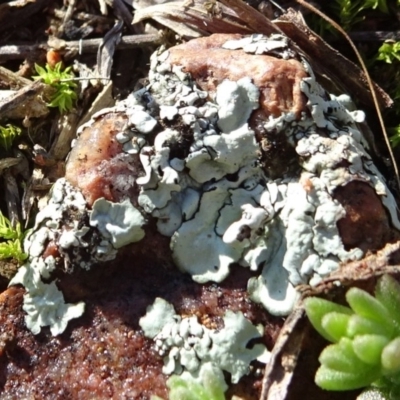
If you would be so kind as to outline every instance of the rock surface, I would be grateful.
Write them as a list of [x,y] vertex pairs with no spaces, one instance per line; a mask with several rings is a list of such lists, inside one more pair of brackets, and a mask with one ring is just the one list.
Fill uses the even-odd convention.
[[[362,134],[356,125],[359,115],[346,109],[344,100],[325,92],[316,82],[312,72],[300,55],[293,53],[283,37],[268,38],[256,36],[244,40],[238,35],[213,35],[153,55],[149,77],[150,84],[112,109],[104,110],[82,129],[68,160],[66,178],[54,190],[47,210],[38,216],[34,232],[26,239],[31,257],[14,283],[23,283],[27,291],[11,286],[0,298],[0,337],[2,348],[0,383],[5,398],[50,398],[83,399],[89,398],[148,399],[153,394],[166,397],[166,377],[162,372],[164,362],[152,340],[145,338],[138,322],[157,296],[169,301],[182,319],[193,316],[208,329],[221,329],[225,310],[239,311],[254,325],[261,324],[265,327],[261,342],[271,351],[283,321],[281,317],[290,313],[298,296],[296,285],[310,283],[315,284],[349,260],[357,260],[398,238],[396,209],[393,197],[363,146]],[[67,304],[86,302],[85,314],[69,322],[65,331],[55,339],[45,326],[51,323],[38,324],[43,331],[35,337],[24,325],[24,307],[41,279],[56,283]],[[120,204],[128,199],[143,217],[145,236],[141,241],[117,250],[112,243],[90,220],[96,200],[102,198]],[[262,364],[255,360],[249,375],[230,387],[228,395],[236,394],[248,400],[260,397]],[[113,230],[118,230],[124,217],[122,210],[113,214]],[[222,88],[232,90],[234,100],[224,98]],[[248,53],[248,44],[257,50]]]

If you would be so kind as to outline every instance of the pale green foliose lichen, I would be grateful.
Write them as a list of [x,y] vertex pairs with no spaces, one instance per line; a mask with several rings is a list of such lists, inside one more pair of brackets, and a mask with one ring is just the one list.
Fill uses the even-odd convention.
[[[92,212],[89,211],[83,196],[78,189],[73,187],[63,179],[59,179],[52,188],[48,204],[37,214],[35,226],[24,242],[25,249],[29,255],[29,259],[18,271],[14,278],[10,281],[10,285],[22,284],[25,290],[23,309],[26,313],[25,320],[27,326],[34,334],[38,334],[42,327],[49,326],[53,336],[61,334],[67,326],[69,320],[80,317],[84,311],[84,303],[66,304],[62,293],[57,287],[55,281],[44,283],[42,279],[49,280],[56,267],[56,260],[51,255],[43,259],[43,254],[50,240],[57,245],[59,253],[64,256],[64,265],[66,270],[70,270],[76,267],[87,269],[96,262],[113,259],[117,253],[115,249],[129,243],[141,240],[145,234],[141,227],[145,221],[140,212],[127,200],[119,204],[113,204],[102,199],[97,201]],[[80,226],[80,221],[88,219],[90,213],[90,226]],[[97,227],[104,240],[98,240],[98,235],[92,240]]]
[[284,59],[292,58],[296,55],[288,46],[289,41],[287,37],[279,34],[273,34],[268,37],[261,34],[255,34],[234,40],[229,40],[222,45],[222,48],[235,50],[242,49],[247,53],[259,55],[262,54],[275,54]]
[[[218,85],[215,93],[208,93],[198,87],[192,77],[179,66],[171,66],[168,62],[168,52],[157,51],[151,58],[148,86],[134,93],[111,109],[102,110],[99,115],[112,111],[125,112],[128,118],[125,128],[116,136],[126,153],[137,154],[145,173],[135,179],[140,190],[137,209],[127,200],[114,204],[103,199],[97,200],[90,214],[81,193],[61,180],[55,186],[49,207],[38,214],[34,230],[25,243],[25,250],[30,256],[29,268],[40,274],[46,270],[39,261],[47,242],[54,240],[65,257],[66,270],[72,262],[88,270],[92,263],[113,259],[121,246],[143,239],[145,219],[156,218],[158,232],[169,237],[173,260],[181,271],[188,273],[199,283],[224,281],[235,263],[259,273],[248,281],[248,290],[251,300],[261,303],[272,315],[288,315],[299,297],[295,287],[300,284],[316,284],[345,262],[363,257],[363,251],[357,248],[347,250],[343,245],[336,223],[346,214],[344,208],[334,197],[335,189],[357,179],[369,184],[381,198],[395,228],[400,229],[394,197],[365,149],[366,143],[357,124],[363,121],[365,115],[354,108],[348,96],[328,94],[317,82],[310,66],[303,60],[308,76],[301,83],[301,90],[308,100],[307,109],[299,115],[289,112],[264,120],[263,131],[284,136],[297,155],[297,171],[274,178],[270,177],[260,162],[261,145],[249,123],[249,117],[259,106],[259,89],[248,76],[237,81],[225,80]],[[224,43],[223,48],[240,49],[252,54],[270,54],[283,59],[300,58],[282,35],[253,35]],[[82,220],[90,215],[90,226],[81,227],[77,220],[64,227],[63,215],[76,209]],[[195,367],[194,358],[182,353],[183,364],[189,369]],[[101,233],[102,243],[89,241],[92,232]],[[168,368],[175,370],[176,358],[171,354]],[[91,257],[79,257],[83,248]],[[307,188],[302,183],[303,178],[310,182]]]
[[245,375],[249,373],[250,363],[256,359],[264,363],[269,360],[269,353],[263,344],[255,344],[251,347],[247,346],[250,341],[262,337],[263,327],[256,327],[240,313],[227,310],[223,318],[224,328],[217,330],[211,330],[200,324],[195,316],[183,318],[175,313],[173,306],[161,298],[157,298],[153,304],[148,307],[146,315],[140,319],[139,324],[144,332],[145,336],[154,340],[156,349],[160,355],[164,357],[163,373],[168,375],[186,373],[194,377],[202,376],[202,369],[208,369],[211,363],[213,368],[230,373],[232,382],[236,383]]
[[[224,80],[216,87],[216,93],[206,97],[189,75],[177,67],[168,64],[168,52],[156,53],[152,56],[148,92],[161,107],[160,116],[164,121],[179,120],[191,131],[184,136],[179,129],[166,128],[142,149],[140,155],[146,175],[137,181],[140,187],[139,205],[158,220],[158,228],[161,233],[171,237],[172,256],[179,269],[190,274],[195,281],[202,283],[209,281],[221,282],[228,276],[231,265],[236,263],[262,273],[249,281],[247,288],[253,301],[260,302],[273,315],[288,315],[298,297],[295,286],[306,283],[315,284],[335,270],[341,262],[360,259],[364,253],[358,248],[345,250],[336,223],[345,216],[345,209],[334,198],[335,188],[360,179],[373,187],[390,213],[393,225],[399,228],[394,199],[365,149],[365,141],[357,125],[365,117],[362,112],[355,110],[348,96],[335,96],[328,93],[318,84],[309,65],[304,61],[305,68],[309,75],[301,84],[301,90],[308,99],[308,111],[302,112],[300,118],[289,112],[275,118],[271,116],[265,121],[264,130],[285,136],[299,157],[298,173],[272,180],[260,166],[260,145],[248,123],[251,112],[259,107],[259,90],[248,77],[236,81]],[[280,35],[254,35],[225,43],[223,48],[240,49],[255,54],[272,54],[281,58],[300,58],[290,47],[286,38]],[[301,182],[305,177],[312,186],[309,191]],[[189,151],[173,151],[181,146],[185,143]]]
[[139,241],[146,235],[142,227],[146,221],[140,212],[140,211],[133,206],[131,202],[127,199],[119,203],[114,203],[103,198],[95,200],[90,217],[90,226],[96,227],[106,239],[110,240],[114,248],[118,249],[130,243],[133,243]]
[[[48,277],[50,272],[54,269],[54,266],[49,264],[54,264],[54,259],[48,256],[44,262],[49,265],[45,269],[39,269],[32,266],[29,262],[20,268],[17,273],[10,282],[10,285],[22,284],[25,288],[23,309],[26,313],[25,318],[25,322],[28,329],[34,334],[39,334],[42,327],[50,326],[51,335],[56,336],[64,332],[70,320],[80,317],[84,312],[85,307],[83,302],[72,304],[65,303],[62,292],[58,289],[54,280],[48,284],[42,282],[41,277]],[[40,264],[42,260],[33,259],[32,263]]]

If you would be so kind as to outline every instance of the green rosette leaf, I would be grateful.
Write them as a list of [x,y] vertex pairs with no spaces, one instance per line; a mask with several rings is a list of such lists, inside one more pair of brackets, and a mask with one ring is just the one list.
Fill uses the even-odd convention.
[[393,324],[392,319],[389,312],[385,306],[378,300],[374,297],[365,291],[358,288],[353,287],[348,290],[346,294],[346,299],[353,311],[360,316],[364,317],[377,322],[381,324],[385,327],[388,336],[392,336],[394,332],[394,328]]
[[225,400],[225,396],[223,388],[221,386],[220,380],[210,371],[206,371],[204,374],[203,379],[203,383],[208,395],[208,399],[217,400]]
[[366,335],[360,335],[355,337],[352,342],[354,352],[360,360],[370,365],[380,365],[381,359],[381,355],[384,348],[390,341],[387,337],[380,335],[373,335],[370,334]]
[[379,377],[380,371],[378,367],[372,367],[368,370],[361,373],[357,371],[349,372],[338,371],[321,365],[316,374],[315,381],[318,386],[325,390],[340,391],[344,391],[358,389],[369,385],[375,381]]
[[353,338],[358,335],[372,334],[385,336],[390,338],[393,331],[393,328],[390,326],[389,328],[385,325],[373,319],[372,319],[355,314],[350,317],[348,322],[347,329],[347,335],[349,338]]
[[375,288],[375,296],[388,311],[393,322],[395,326],[396,334],[400,336],[400,285],[395,279],[388,275],[383,275],[378,281]]
[[306,312],[309,319],[314,328],[326,339],[332,342],[336,342],[335,335],[331,335],[322,325],[322,320],[326,314],[333,313],[333,312],[348,315],[354,314],[350,308],[332,302],[324,299],[313,297],[309,298],[305,299],[304,304]]
[[381,355],[381,359],[382,367],[389,373],[398,373],[400,370],[400,337],[397,337],[385,346],[383,350]]
[[366,364],[359,358],[357,356],[353,349],[352,342],[349,338],[342,338],[338,343],[330,345],[325,348],[320,355],[319,360],[321,364],[331,369],[344,372],[351,372],[357,371],[357,373],[365,372],[370,369],[370,365]]
[[348,322],[351,315],[338,312],[330,312],[323,317],[321,323],[322,328],[327,332],[329,336],[333,338],[333,342],[338,342],[341,338],[346,336]]
[[172,376],[167,380],[167,385],[170,390],[169,395],[169,400],[205,400],[209,398],[207,395],[206,390],[198,383],[192,380],[185,380],[178,376]]

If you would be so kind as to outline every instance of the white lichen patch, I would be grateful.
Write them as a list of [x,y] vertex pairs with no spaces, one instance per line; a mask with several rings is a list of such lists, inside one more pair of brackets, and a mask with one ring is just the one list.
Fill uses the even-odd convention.
[[[277,118],[269,117],[264,126],[265,132],[274,132],[284,136],[297,153],[300,161],[295,173],[272,180],[263,169],[260,160],[261,149],[249,121],[250,114],[259,107],[259,90],[248,77],[236,81],[224,80],[217,86],[215,94],[210,95],[199,89],[189,75],[178,67],[167,64],[168,52],[152,55],[149,90],[149,95],[160,107],[153,107],[152,116],[165,128],[142,149],[140,155],[146,175],[138,180],[141,191],[138,204],[148,213],[159,220],[157,224],[160,233],[171,237],[172,256],[179,269],[188,273],[199,283],[210,281],[221,282],[229,274],[230,266],[236,263],[262,273],[250,280],[248,288],[252,299],[263,304],[268,311],[277,315],[284,315],[290,312],[297,297],[295,286],[308,282],[315,283],[337,268],[341,262],[358,259],[364,255],[360,249],[345,250],[336,223],[345,216],[345,209],[334,198],[335,188],[360,179],[374,187],[388,209],[394,226],[398,227],[395,205],[381,175],[375,171],[357,123],[363,121],[363,113],[355,110],[348,96],[332,96],[317,83],[310,67],[305,63],[309,76],[301,83],[301,89],[308,100],[308,109],[298,118],[292,113],[283,114]],[[254,35],[225,43],[223,48],[240,49],[255,54],[271,54],[282,58],[299,57],[289,47],[288,40],[280,35]],[[185,127],[182,131],[176,128],[178,122]],[[190,199],[190,213],[186,209]],[[301,181],[306,176],[307,186]],[[146,107],[146,100],[140,103]]]
[[[140,212],[132,206],[128,200],[119,204],[112,204],[102,199],[95,203],[93,211],[89,211],[83,196],[79,190],[73,187],[64,179],[59,179],[52,188],[48,203],[37,215],[34,228],[27,236],[24,243],[25,250],[29,255],[29,259],[19,270],[11,281],[10,285],[22,284],[26,290],[23,309],[27,314],[25,318],[27,327],[35,334],[39,334],[41,327],[48,326],[53,335],[61,334],[65,329],[69,320],[81,316],[85,310],[82,302],[75,304],[65,304],[63,294],[58,290],[55,281],[44,283],[42,279],[49,280],[57,266],[57,262],[53,256],[44,257],[44,252],[51,242],[56,249],[58,253],[63,256],[63,265],[58,261],[58,267],[70,272],[76,267],[88,269],[94,264],[103,261],[113,259],[116,254],[116,249],[122,246],[142,239],[145,233],[141,227],[145,221]],[[90,221],[90,225],[85,225],[84,221]]]
[[139,241],[144,237],[145,233],[142,227],[146,221],[140,212],[140,211],[135,208],[128,199],[120,203],[115,203],[108,201],[103,198],[100,198],[94,202],[90,218],[90,226],[97,227],[103,236],[111,242],[113,247],[117,249],[131,243]]
[[261,34],[252,34],[254,35],[247,36],[240,39],[226,41],[222,46],[224,48],[234,50],[243,49],[247,53],[259,55],[260,54],[271,54],[275,56],[281,57],[284,59],[294,58],[296,54],[288,47],[289,41],[287,37],[280,34],[273,34],[268,37]]
[[218,126],[222,132],[232,132],[246,124],[253,110],[259,108],[259,89],[251,82],[250,78],[243,78],[236,82],[228,80],[223,81],[217,88],[216,95],[216,102],[219,108],[218,113]]
[[54,281],[50,282],[49,284],[42,282],[41,277],[48,278],[50,273],[54,268],[54,259],[48,256],[45,260],[36,258],[22,266],[14,277],[10,282],[10,285],[22,284],[26,290],[24,297],[23,309],[26,313],[25,318],[25,322],[28,329],[34,334],[39,334],[42,327],[50,326],[51,335],[56,336],[64,332],[70,320],[80,317],[84,312],[85,307],[83,301],[76,304],[66,304],[62,293],[57,287]]
[[241,251],[233,246],[227,245],[220,236],[215,233],[215,222],[218,217],[219,211],[228,197],[228,193],[224,191],[213,190],[203,194],[199,211],[196,213],[194,218],[186,222],[176,231],[171,240],[171,247],[175,263],[182,271],[190,273],[193,279],[201,284],[210,281],[220,282],[228,276],[229,272],[229,266],[240,259]]
[[173,306],[161,298],[157,298],[153,304],[148,307],[146,315],[140,319],[139,323],[144,332],[145,336],[154,340],[157,352],[164,357],[163,374],[179,374],[183,372],[195,377],[201,375],[203,368],[210,369],[210,364],[217,370],[229,372],[233,383],[237,383],[242,377],[250,372],[250,363],[257,359],[267,362],[269,353],[263,344],[255,344],[250,347],[248,342],[262,337],[263,327],[256,327],[239,312],[226,311],[223,318],[224,326],[221,330],[211,330],[199,323],[196,317],[183,318],[175,313]]
[[[53,242],[57,247],[59,252],[64,258],[64,266],[66,270],[70,270],[77,266],[85,269],[89,269],[91,265],[97,262],[113,259],[116,255],[116,251],[112,246],[108,246],[109,251],[104,252],[105,246],[105,242],[101,243],[97,240],[93,241],[94,237],[100,234],[89,226],[81,222],[90,218],[90,211],[81,192],[62,178],[57,181],[52,188],[48,204],[37,214],[34,227],[32,231],[26,238],[24,244],[25,251],[29,254],[30,259],[41,256],[49,242]],[[111,239],[111,235],[108,234],[105,240]]]
[[252,161],[255,161],[255,155],[258,149],[254,135],[254,131],[248,128],[247,123],[234,131],[227,133],[208,135],[203,138],[203,148],[190,154],[187,159],[186,165],[190,170],[190,176],[198,182],[203,183],[213,179],[218,180],[222,178],[226,175],[235,173],[242,167]]
[[140,110],[139,110],[131,114],[129,121],[140,133],[147,134],[153,131],[157,124],[157,122],[152,116],[145,112]]
[[76,304],[65,304],[62,292],[58,290],[54,281],[49,284],[40,283],[36,291],[28,291],[24,296],[23,310],[28,314],[25,317],[26,326],[34,334],[40,333],[41,327],[49,326],[52,335],[56,336],[64,332],[70,320],[80,317],[84,312],[85,307],[83,301]]
[[[192,78],[182,67],[168,64],[168,53],[161,50],[152,55],[148,86],[134,93],[111,109],[103,110],[99,115],[112,111],[127,114],[126,126],[116,136],[125,153],[136,154],[145,172],[136,178],[139,194],[135,208],[129,200],[114,204],[101,199],[94,204],[93,212],[88,211],[81,193],[61,179],[55,186],[48,206],[38,214],[33,232],[26,238],[25,247],[31,258],[27,265],[26,288],[40,277],[51,277],[52,265],[41,262],[41,256],[49,242],[55,242],[64,258],[67,271],[73,264],[88,269],[92,263],[112,259],[119,247],[143,239],[143,223],[153,218],[160,233],[171,238],[170,245],[173,258],[178,268],[200,283],[211,281],[220,282],[227,277],[233,264],[251,269],[256,275],[247,283],[251,300],[261,303],[273,315],[288,315],[298,297],[296,286],[300,284],[315,284],[339,267],[340,263],[359,259],[365,255],[359,248],[345,249],[337,225],[346,214],[344,207],[335,199],[335,190],[355,181],[363,182],[373,188],[387,210],[393,226],[400,229],[395,200],[366,150],[366,144],[358,123],[363,122],[364,114],[356,109],[347,95],[330,95],[318,84],[310,66],[304,61],[308,77],[301,82],[300,89],[308,100],[307,107],[299,115],[289,112],[257,123],[257,135],[249,117],[259,106],[259,89],[249,76],[235,81],[225,78],[212,94],[200,89]],[[292,50],[287,39],[280,35],[254,35],[225,43],[223,48],[243,50],[253,54],[266,54],[285,59],[302,57]],[[203,345],[182,350],[160,335],[161,345],[168,348],[167,372],[183,367],[194,372],[199,368]],[[294,154],[288,166],[282,165],[279,174],[270,174],[264,146],[280,147],[282,142]],[[235,380],[247,368],[222,366],[223,355],[219,354],[221,368],[231,373]],[[179,329],[188,329],[205,331],[196,321],[188,319]],[[232,318],[239,325],[239,316],[233,317],[228,312],[225,323],[228,327]],[[181,326],[175,316],[167,325]]]

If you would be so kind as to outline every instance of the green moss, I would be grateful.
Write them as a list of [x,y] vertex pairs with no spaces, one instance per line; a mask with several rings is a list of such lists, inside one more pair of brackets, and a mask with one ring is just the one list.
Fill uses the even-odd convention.
[[377,60],[380,60],[390,64],[395,61],[400,61],[400,42],[386,42],[382,44],[383,45],[379,48],[378,53]]
[[38,75],[32,78],[36,80],[41,80],[45,83],[55,88],[56,90],[51,100],[48,104],[49,107],[57,107],[61,114],[72,109],[77,97],[76,89],[78,85],[74,81],[74,75],[71,71],[71,66],[63,69],[61,61],[52,67],[46,64],[45,68],[35,64],[35,69]]
[[[398,121],[400,116],[400,41],[396,42],[384,42],[379,48],[373,60],[373,66],[375,70],[384,70],[385,80],[388,84],[384,87],[388,92],[394,101],[394,106],[389,115],[390,120]],[[388,129],[392,146],[395,147],[400,144],[400,124],[396,126],[389,126]]]
[[0,126],[0,147],[1,147],[7,152],[10,150],[14,141],[21,133],[21,129],[13,125],[9,124],[5,125],[7,126]]
[[[381,14],[388,14],[389,10],[386,0],[333,0],[321,3],[321,10],[340,24],[343,29],[350,31],[358,24],[362,22],[366,19],[366,13],[371,10]],[[308,22],[314,31],[323,36],[328,33],[336,36],[337,32],[329,23],[318,16],[312,14],[307,18]]]
[[21,227],[20,223],[17,223],[15,229],[9,220],[0,212],[0,259],[14,259],[21,263],[27,259],[28,255],[23,252],[23,239],[27,232],[23,233]]

